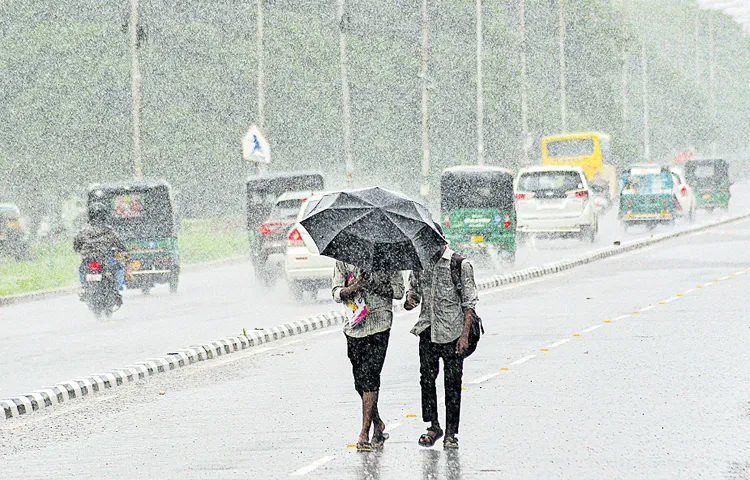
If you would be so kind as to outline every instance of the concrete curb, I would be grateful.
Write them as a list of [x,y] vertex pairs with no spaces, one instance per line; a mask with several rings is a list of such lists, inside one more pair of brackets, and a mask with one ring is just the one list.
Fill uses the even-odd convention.
[[[244,335],[223,338],[218,341],[197,345],[108,372],[72,380],[22,395],[0,400],[4,415],[0,415],[0,421],[16,421],[21,417],[37,411],[52,409],[72,400],[83,398],[110,389],[183,367],[289,337],[341,324],[346,318],[342,312],[335,311],[266,329],[251,331]],[[603,248],[590,253],[564,260],[492,277],[476,282],[480,291],[533,279],[557,273],[600,260],[647,247],[665,241],[745,219],[750,218],[750,212],[719,221],[675,232],[657,235],[647,239],[636,240],[617,246]],[[394,306],[394,311],[403,311],[403,306],[399,303]]]
[[[36,291],[12,295],[0,296],[0,307],[36,301],[68,295],[72,295],[78,291],[80,287],[76,286],[62,287],[53,289]],[[195,271],[243,262],[249,260],[251,256],[237,256],[223,259],[186,265],[181,267],[181,272],[186,272]]]

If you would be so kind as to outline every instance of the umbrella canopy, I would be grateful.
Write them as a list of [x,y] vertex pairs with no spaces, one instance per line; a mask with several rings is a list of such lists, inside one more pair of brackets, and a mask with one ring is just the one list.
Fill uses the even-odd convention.
[[420,270],[447,242],[437,228],[427,209],[422,205],[398,193],[377,187],[332,193],[323,197],[314,209],[300,222],[312,238],[321,254],[359,267],[367,271]]

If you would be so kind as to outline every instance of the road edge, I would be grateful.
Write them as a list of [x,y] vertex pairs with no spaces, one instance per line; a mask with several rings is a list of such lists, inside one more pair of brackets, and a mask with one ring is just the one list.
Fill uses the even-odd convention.
[[[173,370],[289,337],[338,325],[346,319],[342,312],[333,311],[305,319],[247,333],[181,349],[164,356],[150,359],[104,373],[71,380],[25,394],[0,400],[4,415],[0,415],[0,422],[16,422],[34,412],[51,409],[72,400],[85,398],[99,392]],[[563,260],[495,276],[477,282],[477,287],[480,291],[529,280],[561,272],[597,261],[644,248],[662,242],[750,218],[750,212],[718,221],[673,232],[658,235],[596,250],[592,252]],[[394,311],[402,311],[401,303],[394,305]]]

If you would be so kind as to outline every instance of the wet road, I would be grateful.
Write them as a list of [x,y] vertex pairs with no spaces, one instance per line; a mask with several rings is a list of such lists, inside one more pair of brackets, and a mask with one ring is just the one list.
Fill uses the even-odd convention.
[[460,451],[449,454],[438,447],[424,450],[415,443],[424,426],[419,417],[417,340],[407,332],[415,320],[415,313],[396,317],[383,376],[380,410],[392,433],[383,453],[359,454],[346,446],[357,439],[360,406],[353,386],[341,331],[331,329],[195,366],[39,417],[21,424],[0,427],[0,464],[8,478],[47,478],[52,471],[57,476],[104,476],[110,478],[287,478],[296,471],[301,477],[333,479],[486,478],[745,478],[750,468],[750,395],[747,389],[746,347],[750,338],[744,298],[750,289],[750,221],[713,229],[524,284],[505,287],[482,294],[479,310],[488,331],[477,352],[465,365]]
[[[182,275],[179,294],[170,296],[166,287],[157,287],[148,298],[138,291],[125,292],[125,306],[109,321],[97,321],[74,295],[34,303],[0,308],[0,348],[4,361],[0,363],[0,398],[10,397],[74,378],[103,372],[167,353],[173,350],[241,333],[243,329],[265,328],[337,309],[326,291],[320,291],[317,300],[308,299],[306,304],[296,304],[288,294],[283,279],[270,291],[255,283],[250,264],[246,263],[191,272]],[[477,277],[486,277],[496,273],[529,267],[566,258],[608,245],[617,240],[628,240],[668,231],[670,227],[660,227],[653,231],[634,227],[625,235],[612,212],[600,219],[600,236],[594,245],[574,240],[535,240],[518,251],[516,265],[512,268],[484,260],[477,262]],[[734,185],[730,215],[744,212],[750,204],[750,186],[746,184]],[[714,220],[723,216],[717,212],[712,215],[700,213],[696,224]],[[685,222],[678,222],[674,228],[684,228]]]

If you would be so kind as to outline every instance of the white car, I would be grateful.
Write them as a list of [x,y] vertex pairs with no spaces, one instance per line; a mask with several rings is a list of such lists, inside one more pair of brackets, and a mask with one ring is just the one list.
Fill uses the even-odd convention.
[[288,232],[285,259],[285,271],[287,284],[290,291],[297,299],[301,299],[308,290],[314,297],[318,290],[324,288],[330,288],[335,262],[332,258],[319,255],[318,249],[309,234],[299,222],[313,209],[324,195],[324,193],[312,193],[303,203],[298,214],[294,227]]
[[571,236],[594,242],[598,231],[598,217],[584,171],[580,167],[570,166],[541,166],[520,169],[516,177],[514,187],[517,221],[517,234],[522,240],[526,235],[538,234],[548,236],[570,237]]
[[673,179],[673,196],[675,200],[674,204],[675,212],[678,217],[685,218],[690,222],[693,222],[697,208],[697,202],[692,189],[685,179],[683,172],[677,168],[670,168]]

